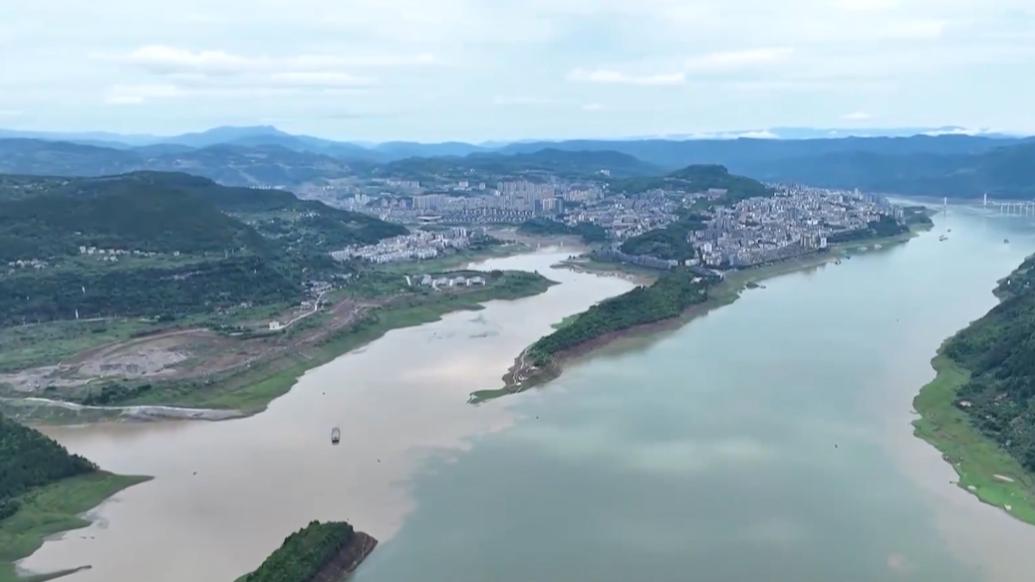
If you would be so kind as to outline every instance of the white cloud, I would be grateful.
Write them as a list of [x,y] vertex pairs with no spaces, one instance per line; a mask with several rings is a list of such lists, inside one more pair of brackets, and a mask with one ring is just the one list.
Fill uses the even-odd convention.
[[746,67],[771,64],[788,60],[794,54],[794,49],[789,47],[770,47],[762,48],[710,53],[689,58],[684,65],[688,71],[719,71],[739,69]]
[[959,135],[974,136],[985,135],[995,133],[1001,133],[989,128],[948,127],[946,127],[924,132],[924,135],[936,136],[945,135]]
[[0,117],[17,117],[23,115],[24,111],[16,109],[0,109]]
[[846,114],[841,117],[842,120],[851,121],[866,121],[872,119],[872,115],[864,111],[854,111]]
[[[286,129],[361,139],[492,139],[634,135],[809,124],[879,102],[881,123],[917,126],[964,125],[1029,131],[1035,122],[1022,101],[1034,88],[1026,73],[1035,55],[1035,11],[1030,0],[746,0],[731,5],[717,0],[357,0],[328,4],[326,0],[186,1],[176,14],[156,15],[154,6],[122,0],[94,0],[87,3],[67,2],[57,13],[36,2],[12,2],[0,25],[0,46],[19,54],[0,67],[1,108],[25,111],[19,122],[83,128],[98,126],[158,132],[279,116],[293,120]],[[321,116],[339,109],[399,112],[389,120],[328,123]],[[598,101],[609,106],[608,115],[582,114],[583,105]],[[125,110],[102,107],[103,101],[149,104]],[[173,86],[175,90],[132,90],[147,86]]]
[[837,0],[833,3],[839,8],[850,11],[867,12],[885,11],[895,7],[899,4],[898,0]]
[[581,110],[588,112],[599,112],[604,111],[608,108],[606,106],[600,103],[587,103],[581,106]]
[[499,106],[539,106],[556,104],[557,100],[550,98],[530,96],[513,96],[497,95],[492,100],[493,104]]
[[707,73],[730,72],[752,67],[770,65],[788,60],[795,51],[788,47],[768,47],[731,51],[706,53],[689,58],[684,63],[682,69],[670,72],[640,74],[605,68],[588,69],[579,67],[569,73],[568,80],[573,81],[605,84],[651,86],[670,86],[686,84],[689,73]]
[[779,135],[768,129],[762,130],[752,130],[737,132],[728,132],[730,138],[733,139],[741,138],[758,139],[779,139]]
[[374,54],[366,55],[304,54],[277,57],[265,56],[246,56],[218,50],[192,50],[162,45],[148,45],[136,49],[126,54],[95,54],[94,57],[136,66],[154,74],[165,75],[229,75],[249,73],[270,73],[290,71],[326,71],[331,69],[354,68],[421,66],[439,64],[439,60],[432,54],[426,52],[404,55]]
[[293,87],[324,88],[364,87],[374,83],[371,79],[356,76],[346,73],[327,71],[305,71],[301,72],[293,72],[275,73],[270,76],[272,83],[276,85]]
[[917,20],[907,20],[893,23],[886,28],[882,34],[887,38],[905,40],[926,40],[937,39],[943,36],[947,24],[944,20],[922,19]]
[[652,74],[631,74],[609,69],[580,69],[572,70],[568,77],[572,81],[606,84],[634,85],[645,86],[664,86],[679,85],[685,83],[686,77],[683,72],[679,72]]
[[139,48],[126,55],[115,56],[113,60],[139,66],[155,74],[197,73],[204,74],[237,74],[255,67],[258,61],[220,51],[205,50],[193,51],[170,46],[152,45]]
[[109,91],[105,99],[106,103],[113,105],[137,105],[153,99],[171,98],[184,96],[185,92],[180,88],[174,85],[162,84],[140,84],[136,85],[115,85]]

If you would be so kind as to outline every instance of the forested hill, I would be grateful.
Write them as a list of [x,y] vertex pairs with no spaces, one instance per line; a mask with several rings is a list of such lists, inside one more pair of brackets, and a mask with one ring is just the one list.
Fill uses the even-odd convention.
[[258,569],[239,578],[237,582],[311,582],[335,580],[344,580],[374,548],[377,540],[364,533],[355,531],[350,524],[343,522],[332,522],[324,523],[313,521],[300,530],[291,534],[276,551],[267,558]]
[[970,381],[958,391],[956,403],[982,432],[994,439],[1029,470],[1035,471],[1035,257],[1030,257],[995,290],[1003,301],[986,315],[959,333],[945,345],[945,353],[972,373]]
[[493,180],[520,177],[533,180],[551,180],[557,177],[572,179],[605,179],[609,176],[622,177],[655,175],[660,172],[659,168],[627,154],[611,151],[569,151],[547,148],[538,151],[508,155],[493,153],[474,153],[463,157],[451,156],[420,158],[409,158],[392,162],[374,170],[372,174],[421,180],[431,178],[469,179],[473,175],[478,175],[480,180]]
[[661,189],[688,192],[698,192],[714,189],[727,190],[727,195],[721,203],[731,203],[748,198],[773,194],[772,190],[757,180],[743,176],[731,174],[725,166],[710,164],[692,165],[662,176],[634,178],[613,181],[611,189],[617,192],[638,193],[656,189]]
[[77,254],[80,245],[164,253],[221,252],[230,248],[237,252],[266,255],[270,250],[269,246],[253,229],[223,213],[212,202],[175,183],[179,176],[172,175],[170,183],[165,183],[156,176],[129,175],[124,178],[38,181],[32,196],[0,196],[0,260],[45,259]]
[[284,227],[282,236],[260,236],[252,226],[268,226],[261,219],[271,220],[279,213],[291,214],[304,229],[314,231],[310,245],[322,250],[354,243],[368,243],[405,233],[404,228],[361,214],[331,208],[318,201],[302,201],[286,191],[223,187],[207,179],[178,173],[142,172],[99,178],[40,178],[0,176],[0,260],[44,259],[63,254],[75,254],[81,245],[160,252],[209,252],[263,255],[280,252],[297,242]]
[[133,148],[122,148],[32,139],[0,139],[0,173],[63,176],[103,176],[142,170],[182,172],[205,176],[221,183],[249,186],[294,185],[322,177],[338,177],[351,174],[365,163],[357,160],[347,161],[316,152],[298,151],[272,144],[216,144],[198,148],[179,145],[164,144]]
[[262,304],[297,301],[303,271],[313,276],[335,267],[327,252],[354,243],[368,243],[407,232],[404,228],[367,216],[331,208],[319,202],[300,200],[288,192],[225,187],[203,178],[175,173],[144,172],[100,178],[41,178],[0,175],[0,324],[84,317],[177,315],[243,304]]
[[71,455],[59,444],[35,430],[21,425],[0,414],[0,520],[14,513],[18,507],[17,497],[29,490],[64,478],[96,471],[96,466],[78,455]]

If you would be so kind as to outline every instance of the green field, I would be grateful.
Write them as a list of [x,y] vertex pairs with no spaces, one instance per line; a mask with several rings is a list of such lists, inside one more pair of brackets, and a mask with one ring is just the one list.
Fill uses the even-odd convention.
[[[985,436],[971,424],[967,414],[955,405],[957,393],[970,379],[970,372],[945,355],[940,355],[931,362],[938,375],[932,382],[923,387],[914,401],[914,406],[921,416],[914,424],[916,435],[936,447],[959,474],[959,486],[972,493],[985,503],[1008,510],[1011,515],[1026,522],[1035,524],[1035,476],[1026,471],[1018,462],[991,439]],[[994,476],[1004,476],[1014,480],[1009,483]]]
[[121,490],[146,480],[148,478],[120,476],[102,472],[95,472],[90,474],[68,478],[33,490],[21,497],[21,506],[16,513],[0,522],[0,582],[24,582],[28,580],[44,580],[50,577],[17,578],[13,562],[29,555],[41,546],[46,537],[61,532],[86,526],[90,523],[78,516],[95,507],[107,498]]

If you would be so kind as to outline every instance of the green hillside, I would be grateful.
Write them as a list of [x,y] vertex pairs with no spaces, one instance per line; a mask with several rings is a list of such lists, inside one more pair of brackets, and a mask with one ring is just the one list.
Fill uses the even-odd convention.
[[971,373],[970,380],[958,391],[956,404],[964,410],[977,428],[997,442],[1030,471],[1035,471],[1035,256],[1027,260],[1009,277],[1001,282],[997,290],[1002,302],[947,343],[944,353]]
[[363,215],[331,208],[319,202],[298,200],[291,192],[223,187],[203,178],[173,173],[142,172],[102,178],[52,178],[0,177],[0,325],[37,321],[83,317],[184,315],[246,304],[266,304],[297,301],[303,279],[332,276],[344,269],[329,258],[328,252],[351,244],[368,243],[407,232],[404,228]]
[[539,367],[549,365],[555,355],[606,335],[640,325],[657,322],[679,316],[690,306],[707,300],[707,282],[695,281],[695,277],[685,270],[680,269],[665,274],[649,286],[640,286],[621,295],[602,301],[576,316],[568,323],[550,334],[539,339],[528,348],[526,356]]
[[238,582],[308,582],[340,551],[351,543],[355,533],[351,525],[343,522],[333,522],[323,523],[315,521],[285,539],[281,547],[268,557],[257,570],[240,578]]
[[80,456],[69,454],[62,446],[37,431],[21,425],[0,415],[0,520],[8,517],[17,511],[19,504],[18,497],[31,489],[65,478],[97,471],[96,466]]
[[691,193],[717,189],[727,190],[727,195],[715,202],[719,204],[731,204],[747,198],[771,195],[772,190],[756,180],[750,178],[729,173],[726,167],[719,165],[706,164],[704,165],[691,165],[663,176],[634,178],[613,181],[611,187],[614,192],[633,194],[656,189],[663,189]]
[[522,178],[532,180],[547,180],[559,177],[574,179],[591,179],[604,180],[608,175],[622,177],[651,175],[657,172],[657,168],[632,156],[611,151],[568,151],[546,148],[533,152],[510,155],[491,153],[478,153],[460,157],[455,156],[420,158],[409,158],[392,162],[376,169],[373,174],[422,180],[443,179],[467,179],[475,177],[480,180]]
[[518,227],[518,232],[537,236],[580,236],[585,243],[604,242],[607,238],[607,232],[603,227],[587,222],[581,222],[573,226],[547,218],[534,218],[526,221]]
[[48,579],[71,571],[59,572],[39,577],[19,577],[13,563],[31,554],[41,546],[45,538],[61,532],[87,526],[88,522],[79,516],[120,490],[145,480],[147,478],[115,475],[98,470],[96,466],[80,456],[71,454],[61,445],[37,431],[19,424],[0,414],[0,582],[11,582]]

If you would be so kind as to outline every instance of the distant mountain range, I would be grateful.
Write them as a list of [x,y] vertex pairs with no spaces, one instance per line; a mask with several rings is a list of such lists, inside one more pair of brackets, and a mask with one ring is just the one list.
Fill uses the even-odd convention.
[[56,142],[65,142],[124,150],[149,146],[181,146],[198,149],[218,145],[244,146],[248,147],[275,146],[298,152],[314,153],[349,159],[385,162],[410,157],[420,157],[450,155],[463,156],[471,153],[492,151],[492,149],[460,142],[450,142],[431,144],[396,141],[367,146],[344,141],[338,141],[284,132],[272,126],[222,126],[199,132],[168,136],[98,132],[75,133],[22,131],[0,129],[0,139],[18,138]]
[[0,173],[63,176],[102,176],[144,170],[185,172],[213,179],[225,185],[246,186],[296,185],[319,178],[347,176],[357,171],[344,159],[316,153],[300,151],[274,145],[247,145],[219,144],[198,148],[177,144],[161,144],[120,149],[91,145],[18,138],[0,140]]
[[[269,126],[221,127],[206,131],[167,137],[105,133],[47,133],[0,130],[0,172],[43,175],[96,176],[143,170],[180,171],[204,176],[227,185],[290,187],[345,177],[428,180],[491,180],[517,178],[541,179],[550,175],[568,178],[615,179],[660,175],[692,164],[721,164],[732,172],[767,181],[787,181],[915,195],[977,196],[986,191],[995,195],[1023,197],[1035,194],[1030,177],[1035,164],[1035,139],[974,132],[959,127],[886,129],[886,133],[916,131],[909,136],[840,137],[846,130],[818,130],[787,128],[768,132],[778,137],[791,136],[796,139],[728,138],[738,134],[723,134],[721,138],[535,141],[495,144],[391,142],[365,145],[290,134]],[[815,137],[833,132],[837,137]]]

